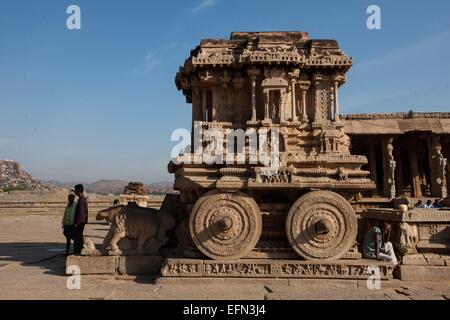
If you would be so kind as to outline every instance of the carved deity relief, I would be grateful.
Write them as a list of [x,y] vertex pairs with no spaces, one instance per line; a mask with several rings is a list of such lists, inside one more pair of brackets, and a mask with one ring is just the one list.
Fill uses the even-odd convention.
[[394,148],[393,145],[393,139],[394,138],[390,137],[386,140],[387,162],[387,188],[388,196],[392,197],[393,199],[396,195],[395,182],[395,176],[396,162],[393,153]]
[[279,90],[273,90],[269,91],[269,107],[270,117],[273,119],[279,119],[280,117],[281,98],[281,94]]
[[448,160],[443,156],[442,151],[442,147],[439,140],[439,136],[434,136],[432,139],[432,146],[431,144],[432,151],[432,155],[431,159],[432,163],[432,176],[432,190],[434,184],[434,194],[441,197],[446,197],[448,192],[447,187],[447,168]]
[[436,148],[436,155],[434,156],[434,160],[436,165],[438,174],[437,181],[438,184],[443,185],[445,181],[446,176],[445,172],[447,165],[447,159],[442,155],[441,151],[442,147],[440,146]]

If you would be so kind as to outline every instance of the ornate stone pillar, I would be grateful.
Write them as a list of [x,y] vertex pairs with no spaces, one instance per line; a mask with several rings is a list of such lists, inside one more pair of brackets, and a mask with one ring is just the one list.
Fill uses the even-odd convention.
[[291,81],[291,112],[292,118],[291,116],[292,122],[297,122],[298,120],[296,112],[297,107],[296,102],[297,102],[296,97],[295,84],[296,86],[296,79],[292,78]]
[[252,121],[256,121],[256,77],[252,75],[251,80],[252,84],[251,85],[251,119]]
[[333,119],[334,121],[338,121],[339,119],[339,107],[338,92],[339,84],[336,80],[334,83],[334,88],[333,92],[334,96],[334,112]]
[[208,89],[204,88],[202,90],[202,121],[207,121],[206,115],[207,103],[207,90]]
[[388,180],[387,178],[388,186],[388,193],[389,197],[394,198],[396,197],[395,175],[396,163],[396,162],[393,155],[393,137],[389,137],[391,138],[388,138],[387,148],[388,156]]
[[[377,177],[377,173],[376,156],[376,152],[375,150],[376,146],[376,142],[373,138],[368,146],[368,150],[370,170],[371,179],[375,184],[378,188]],[[378,194],[378,189],[374,190],[374,194]]]
[[281,89],[280,92],[280,100],[279,115],[280,123],[281,123],[285,120],[285,116],[286,98],[286,89]]
[[201,121],[203,120],[202,107],[203,102],[202,99],[202,90],[197,87],[195,87],[194,89],[193,87],[192,108],[192,114],[191,135],[191,152],[195,151],[194,150],[195,136],[194,138],[195,122]]
[[264,120],[267,121],[269,120],[269,95],[270,91],[266,89],[265,91],[264,89]]
[[420,179],[418,167],[418,164],[415,141],[410,140],[409,149],[408,147],[409,153],[410,168],[411,174],[411,178],[412,196],[418,198],[422,197],[422,192],[420,183]]
[[339,86],[345,83],[346,81],[346,76],[344,75],[339,74],[334,77],[333,90],[334,109],[333,120],[335,121],[339,121],[339,113],[340,115],[339,106]]
[[313,78],[314,92],[314,100],[312,106],[313,110],[312,111],[313,119],[311,119],[315,122],[322,120],[321,112],[320,107],[321,87],[320,89],[321,83],[321,75],[319,74],[315,74]]
[[297,112],[297,107],[296,88],[297,78],[298,78],[300,74],[300,70],[298,69],[294,69],[293,71],[289,73],[290,78],[291,90],[291,118],[292,122],[296,122],[298,121]]
[[254,122],[257,120],[256,111],[256,78],[259,73],[259,70],[257,69],[250,69],[249,71],[248,69],[248,74],[251,80],[251,121]]
[[301,104],[302,122],[306,122],[308,121],[307,108],[307,101],[306,101],[308,89],[309,89],[310,83],[309,81],[301,81],[299,84],[299,89],[300,87],[302,97]]
[[393,137],[387,137],[383,139],[383,160],[384,176],[383,174],[384,179],[383,184],[384,187],[383,194],[389,198],[396,198],[395,175],[396,163],[394,159],[393,152],[394,151],[393,144]]
[[395,154],[395,158],[400,160],[396,165],[396,186],[398,195],[400,196],[404,193],[404,188],[403,167],[401,159],[402,155],[402,152],[399,147],[394,150]]
[[440,141],[440,137],[437,135],[433,135],[431,138],[430,148],[429,149],[430,154],[431,180],[431,195],[434,197],[444,198],[447,197],[448,190],[447,189],[447,177],[446,173],[447,163],[447,159],[443,157],[442,151],[442,147]]
[[450,186],[450,162],[447,162],[447,174],[446,178],[447,182],[447,196],[449,195],[448,192],[449,194]]

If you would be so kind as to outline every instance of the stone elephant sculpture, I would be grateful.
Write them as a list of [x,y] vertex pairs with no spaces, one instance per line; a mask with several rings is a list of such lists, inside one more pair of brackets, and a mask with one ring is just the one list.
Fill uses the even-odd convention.
[[166,236],[166,231],[174,226],[175,222],[174,218],[165,212],[160,212],[156,209],[140,207],[134,203],[126,205],[117,205],[104,210],[99,211],[96,218],[98,220],[106,220],[111,223],[111,227],[107,235],[104,240],[103,244],[108,251],[108,255],[120,255],[124,252],[119,246],[119,241],[125,238],[135,240],[135,246],[132,250],[138,254],[154,254],[158,252],[162,245],[168,240]]

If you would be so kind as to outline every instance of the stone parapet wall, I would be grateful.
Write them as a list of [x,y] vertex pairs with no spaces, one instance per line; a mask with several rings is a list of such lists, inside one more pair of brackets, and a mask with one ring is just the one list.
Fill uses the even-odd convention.
[[426,118],[446,118],[444,119],[450,118],[450,112],[438,112],[418,113],[398,112],[393,113],[378,113],[358,114],[354,114],[342,115],[341,118],[347,120],[352,120],[385,119],[403,119]]
[[[57,215],[62,214],[67,203],[67,199],[68,191],[59,191],[55,192],[47,192],[43,193],[29,192],[16,192],[0,194],[0,215],[5,214],[15,215],[36,214],[44,214]],[[113,205],[113,201],[118,198],[118,196],[112,195],[107,195],[87,194],[90,215],[95,219],[95,216],[97,212]],[[149,196],[148,206],[154,208],[159,208],[164,200],[164,196]]]

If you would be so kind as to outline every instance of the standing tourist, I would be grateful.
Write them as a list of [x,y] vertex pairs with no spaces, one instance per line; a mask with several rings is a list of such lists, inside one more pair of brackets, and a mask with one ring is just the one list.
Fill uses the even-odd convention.
[[88,222],[88,206],[87,201],[84,195],[84,188],[82,184],[79,184],[74,187],[74,192],[78,197],[78,202],[76,206],[75,212],[74,231],[74,254],[80,254],[83,247],[83,235],[85,224],[89,223]]
[[68,203],[64,211],[64,214],[62,220],[63,233],[66,238],[66,251],[65,256],[69,256],[70,247],[71,243],[71,240],[74,240],[74,227],[75,211],[76,207],[74,202],[75,198],[75,194],[69,194],[68,197]]

